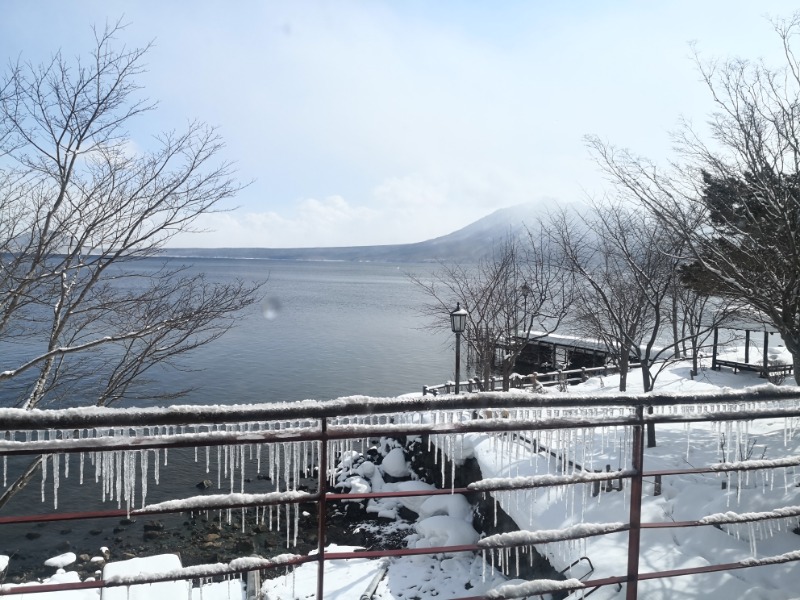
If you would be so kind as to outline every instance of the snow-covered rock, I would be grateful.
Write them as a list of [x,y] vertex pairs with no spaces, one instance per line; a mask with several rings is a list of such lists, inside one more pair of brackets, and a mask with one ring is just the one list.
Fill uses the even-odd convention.
[[419,520],[415,527],[417,538],[409,540],[409,546],[413,548],[429,548],[443,546],[476,544],[480,536],[471,526],[465,524],[464,520],[449,516],[438,515]]
[[52,557],[44,561],[44,565],[47,566],[59,568],[62,568],[72,564],[77,560],[76,554],[72,552],[68,552],[66,553]]
[[409,466],[404,453],[403,449],[398,447],[390,450],[381,463],[381,468],[384,474],[397,478],[406,477],[410,475]]

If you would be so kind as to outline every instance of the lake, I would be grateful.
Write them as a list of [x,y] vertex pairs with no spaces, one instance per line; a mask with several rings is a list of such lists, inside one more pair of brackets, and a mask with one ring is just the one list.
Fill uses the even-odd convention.
[[430,273],[431,265],[401,265],[360,263],[201,259],[194,263],[194,268],[204,271],[213,281],[236,277],[248,280],[268,279],[262,304],[252,308],[235,328],[220,339],[193,354],[191,381],[198,388],[185,399],[188,403],[251,403],[333,398],[355,394],[390,396],[421,390],[423,384],[439,383],[453,377],[452,334],[431,328],[431,323],[419,313],[427,298],[407,277],[407,272]]
[[[443,329],[435,329],[419,312],[427,297],[406,277],[409,272],[424,276],[436,268],[431,265],[219,259],[210,258],[174,259],[167,259],[173,266],[188,264],[190,273],[204,272],[209,280],[222,282],[236,278],[248,281],[266,281],[263,304],[250,307],[236,326],[220,339],[191,353],[185,362],[188,372],[165,370],[152,373],[154,388],[195,388],[178,403],[214,404],[252,403],[334,398],[350,395],[390,396],[421,390],[423,384],[437,384],[454,377],[453,336],[446,321]],[[156,271],[164,259],[149,259],[135,263],[136,271]],[[82,398],[70,398],[57,406],[88,404]],[[7,355],[0,369],[17,366]],[[8,396],[4,401],[0,388],[0,405],[9,405]],[[140,405],[150,405],[145,401],[136,401]],[[131,405],[121,401],[117,406]]]

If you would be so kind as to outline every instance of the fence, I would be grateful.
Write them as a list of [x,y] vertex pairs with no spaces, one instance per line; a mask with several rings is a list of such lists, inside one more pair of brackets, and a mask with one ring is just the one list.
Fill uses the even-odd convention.
[[[510,387],[518,389],[556,386],[561,385],[570,385],[585,381],[591,376],[605,376],[617,373],[620,369],[612,364],[606,366],[565,370],[559,370],[543,373],[532,373],[528,375],[522,375],[514,374],[510,379]],[[459,383],[459,388],[469,393],[502,390],[503,377],[493,376],[488,379],[488,384],[478,376]],[[422,390],[423,396],[428,394],[437,395],[441,393],[449,394],[455,391],[455,381],[431,386],[424,385]],[[628,366],[629,372],[633,372],[641,367],[640,363],[635,363]]]
[[[340,559],[469,552],[481,552],[502,558],[510,549],[622,532],[629,534],[626,573],[583,581],[541,582],[501,597],[523,597],[551,589],[589,593],[601,587],[626,585],[626,599],[636,599],[639,581],[739,569],[800,560],[800,552],[710,566],[642,573],[639,568],[641,533],[646,529],[719,526],[721,522],[752,523],[799,516],[800,507],[786,507],[772,512],[731,515],[727,521],[717,519],[679,522],[643,522],[641,513],[644,480],[687,474],[722,473],[792,467],[800,464],[800,456],[787,456],[775,461],[738,461],[668,470],[646,470],[644,463],[644,427],[661,423],[731,423],[766,418],[794,419],[800,416],[800,391],[770,387],[738,393],[678,397],[654,394],[569,397],[558,395],[481,393],[468,395],[387,399],[359,398],[332,401],[219,407],[179,406],[162,409],[73,409],[57,411],[27,411],[0,408],[0,457],[25,456],[41,457],[45,471],[49,463],[56,481],[68,455],[79,455],[82,475],[84,455],[105,469],[101,477],[104,489],[114,490],[127,507],[101,511],[0,516],[0,526],[17,523],[53,523],[66,520],[240,509],[263,511],[275,506],[279,519],[282,506],[287,524],[300,503],[316,502],[318,522],[318,554],[310,555],[285,554],[274,558],[242,558],[223,565],[199,565],[149,577],[20,587],[0,586],[0,595],[122,586],[181,579],[197,579],[252,572],[268,573],[309,562],[318,562],[317,599],[323,599],[325,561]],[[354,552],[326,552],[328,505],[331,501],[457,493],[507,495],[537,488],[590,485],[618,480],[626,482],[629,522],[569,528],[536,537],[538,533],[491,536],[471,545]],[[525,444],[531,453],[556,452],[569,464],[566,445],[547,447],[539,442],[567,431],[618,428],[630,442],[625,466],[617,471],[596,473],[572,468],[555,475],[485,479],[463,487],[431,491],[340,494],[329,489],[339,456],[359,441],[381,436],[427,435],[445,449],[467,433],[484,433]],[[150,453],[183,448],[206,448],[206,461],[212,448],[230,464],[232,493],[145,504],[143,489],[141,508],[134,507],[137,467],[147,480]],[[237,460],[248,448],[272,467],[285,489],[263,494],[246,494],[233,492]],[[318,467],[318,490],[307,492],[296,489],[297,473],[310,465]],[[477,600],[489,596],[468,596],[460,600]]]

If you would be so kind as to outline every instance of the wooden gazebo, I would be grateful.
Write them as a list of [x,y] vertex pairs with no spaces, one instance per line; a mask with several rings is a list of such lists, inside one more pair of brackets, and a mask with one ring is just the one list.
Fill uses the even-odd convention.
[[[779,333],[776,329],[766,324],[753,321],[740,320],[729,322],[721,326],[714,327],[713,336],[712,361],[712,370],[719,370],[723,366],[733,368],[735,372],[739,370],[759,372],[761,377],[766,378],[774,374],[788,375],[793,373],[793,364],[779,363],[770,364],[769,357],[769,339],[771,335]],[[718,353],[719,329],[725,329],[745,332],[745,340],[743,361],[719,358]],[[750,362],[750,345],[752,334],[763,334],[762,362]]]

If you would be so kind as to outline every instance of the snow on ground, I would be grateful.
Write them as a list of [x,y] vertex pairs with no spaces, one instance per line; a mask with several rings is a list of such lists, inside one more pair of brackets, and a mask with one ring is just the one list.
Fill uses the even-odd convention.
[[[642,510],[642,522],[697,520],[713,513],[764,511],[799,504],[796,484],[800,480],[793,470],[779,469],[771,475],[752,474],[739,480],[736,474],[681,475],[663,478],[662,495],[654,496],[654,481],[646,481]],[[783,554],[800,549],[800,537],[790,531],[797,526],[797,518],[789,518],[778,532],[775,525],[723,525],[719,527],[651,529],[642,532],[640,572],[688,568]],[[550,488],[495,495],[520,528],[533,531],[566,528],[579,523],[628,522],[629,513],[627,492],[609,491],[592,498],[592,484],[565,488]],[[711,574],[657,580],[639,583],[639,597],[655,600],[690,597],[709,599],[751,598],[776,600],[800,598],[800,568],[791,563]],[[706,424],[657,425],[657,448],[645,449],[645,470],[698,467],[715,464],[721,460],[717,431]],[[627,562],[627,531],[570,542],[557,542],[538,547],[557,569],[562,569],[581,556],[588,556],[595,567],[588,579],[625,574]],[[746,430],[733,424],[726,433],[728,456],[770,459],[800,454],[800,435],[784,441],[784,419],[770,419],[751,422]],[[510,460],[517,452],[512,445],[499,446],[497,440],[486,434],[469,434],[467,443],[479,462],[484,478],[523,476],[560,472],[554,458],[540,454]],[[704,370],[692,381],[687,363],[676,363],[660,374],[655,387],[660,392],[694,393],[762,384],[757,374]],[[631,453],[621,438],[604,450],[590,446],[589,457],[578,452],[573,458],[592,461],[595,469],[610,464],[613,471],[627,466],[622,457]],[[617,393],[618,376],[592,379],[569,392]],[[628,392],[642,393],[641,380],[634,371],[628,377]],[[619,596],[615,587],[599,588],[592,600]],[[586,575],[586,562],[576,567],[576,576]]]
[[[370,586],[376,575],[380,576],[385,565],[387,570],[376,587],[373,600],[416,600],[430,598],[441,600],[481,594],[506,582],[506,577],[487,571],[481,557],[468,552],[448,557],[426,556],[401,557],[388,560],[355,559],[327,561],[325,565],[324,588],[324,600],[351,600],[359,598]],[[293,572],[264,582],[262,588],[265,600],[311,600],[316,598],[316,579],[318,567],[316,563],[305,563]],[[357,549],[353,547],[330,545],[326,552],[349,552]]]

